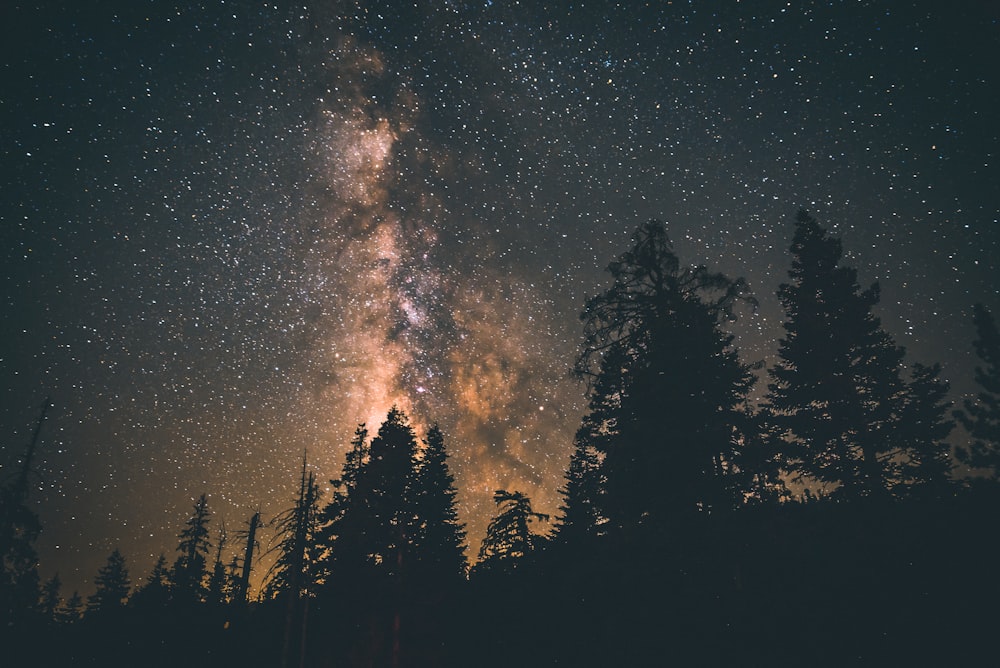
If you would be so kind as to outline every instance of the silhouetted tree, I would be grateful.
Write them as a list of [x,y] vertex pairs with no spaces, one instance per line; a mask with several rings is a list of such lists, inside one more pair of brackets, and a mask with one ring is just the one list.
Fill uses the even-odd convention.
[[790,500],[792,496],[781,473],[781,450],[775,440],[767,436],[766,419],[764,414],[746,409],[743,414],[743,419],[736,430],[739,446],[736,450],[733,470],[737,483],[735,489],[742,494],[742,502],[747,506],[773,505]]
[[530,524],[535,520],[548,521],[548,515],[533,511],[529,497],[518,491],[497,490],[494,495],[494,500],[498,508],[498,513],[488,525],[487,532],[479,552],[479,562],[475,567],[475,571],[508,572],[516,568],[519,561],[531,553],[542,539],[531,531]]
[[418,536],[417,513],[414,495],[417,444],[415,435],[402,411],[393,406],[371,443],[366,443],[367,430],[361,425],[346,459],[342,480],[333,482],[338,491],[326,511],[330,525],[323,542],[332,543],[334,567],[355,574],[363,572],[369,575],[399,576],[413,558],[414,541]]
[[41,525],[38,517],[11,488],[1,488],[0,493],[0,533],[0,556],[2,568],[0,575],[0,625],[4,626],[24,617],[25,612],[33,608],[38,598],[38,585],[37,558],[34,543],[41,531]]
[[906,495],[922,498],[946,498],[953,496],[956,484],[950,476],[954,466],[948,439],[955,425],[951,417],[952,402],[948,400],[949,384],[940,379],[941,365],[926,366],[916,362],[913,367],[907,389],[904,410],[898,427],[906,457],[904,464],[904,486]]
[[120,609],[126,604],[131,587],[131,583],[125,559],[117,547],[108,558],[107,563],[99,570],[95,579],[96,591],[89,597],[87,610],[88,614],[105,613]]
[[138,608],[148,609],[162,608],[170,601],[172,584],[170,570],[167,564],[165,555],[161,553],[158,557],[150,574],[143,585],[134,592],[131,598],[131,603]]
[[[256,533],[260,525],[260,511],[253,514],[247,524],[247,529],[236,534],[243,540],[244,547],[243,556],[239,566],[239,576],[235,580],[234,584],[233,601],[242,604],[246,604],[249,593],[250,581],[254,559],[254,554],[257,547]],[[234,568],[236,567],[234,556]]]
[[15,478],[11,483],[0,488],[0,629],[25,619],[25,614],[36,606],[39,596],[39,578],[37,570],[37,556],[34,545],[42,529],[38,515],[27,506],[29,483],[29,478],[33,472],[32,467],[43,424],[52,403],[46,399]]
[[[362,424],[357,431],[340,480],[332,481],[336,490],[332,501],[326,509],[327,526],[321,541],[331,554],[324,565],[324,577],[334,595],[348,598],[355,607],[356,618],[346,623],[359,624],[365,628],[365,639],[357,638],[358,646],[351,650],[363,654],[376,664],[383,659],[395,665],[402,653],[404,597],[411,582],[408,575],[417,565],[417,542],[421,536],[416,498],[417,446],[415,435],[404,413],[394,405],[370,443],[366,443],[367,431]],[[376,607],[375,596],[381,601]]]
[[59,622],[68,624],[76,622],[80,620],[82,616],[84,608],[83,600],[78,591],[74,591],[63,607],[58,611],[57,618]]
[[785,334],[779,343],[778,358],[770,373],[767,402],[777,441],[784,445],[787,469],[799,480],[814,480],[825,486],[831,496],[847,499],[887,496],[900,477],[901,444],[896,433],[907,393],[900,372],[904,352],[882,328],[872,310],[879,300],[878,283],[861,290],[855,269],[842,265],[842,242],[829,234],[803,210],[797,217],[791,251],[793,259],[788,282],[779,286],[778,295],[786,313]]
[[227,534],[224,519],[220,527],[215,548],[215,557],[212,570],[208,582],[208,598],[210,602],[217,604],[224,604],[228,602],[231,591],[231,582],[228,577],[222,555],[227,541]]
[[299,491],[293,506],[276,517],[277,558],[266,575],[263,595],[265,599],[283,599],[286,608],[282,650],[282,666],[294,665],[301,659],[306,637],[305,615],[309,597],[315,593],[316,577],[316,541],[320,520],[319,502],[320,494],[313,472],[307,470],[307,461],[304,455],[302,465]]
[[49,621],[53,621],[57,620],[57,613],[60,607],[61,599],[60,591],[61,589],[61,581],[57,572],[43,584],[41,588],[41,594],[39,602],[39,610],[45,620]]
[[209,539],[209,529],[210,513],[208,509],[206,495],[202,494],[196,502],[192,513],[178,537],[180,541],[177,548],[180,555],[175,562],[172,575],[176,594],[185,599],[203,600],[205,592],[205,580],[207,572],[206,558],[211,546]]
[[417,558],[420,577],[426,580],[427,584],[456,581],[464,575],[466,567],[464,526],[459,522],[455,502],[457,492],[448,466],[443,434],[438,426],[434,425],[428,430],[425,449],[417,470],[414,488],[414,500],[418,534],[415,538],[417,545]]
[[722,330],[722,322],[733,317],[737,302],[754,303],[742,279],[733,280],[698,265],[682,269],[662,222],[650,221],[637,229],[632,247],[608,266],[614,284],[603,293],[588,300],[581,317],[584,322],[584,345],[575,367],[578,374],[590,378],[590,413],[577,440],[585,447],[594,447],[603,457],[602,468],[606,483],[602,511],[615,527],[633,527],[641,524],[661,527],[678,514],[733,507],[737,499],[732,472],[747,395],[755,380],[749,366],[741,363],[730,336]]
[[601,534],[605,520],[601,512],[601,498],[603,483],[599,453],[595,447],[587,442],[585,433],[578,431],[574,448],[565,477],[565,485],[559,490],[563,500],[554,530],[556,541],[561,544],[583,550],[586,544]]
[[370,445],[370,460],[359,477],[357,493],[361,495],[365,508],[368,528],[366,553],[373,564],[377,564],[386,574],[401,575],[413,557],[413,542],[418,536],[416,505],[414,495],[417,444],[415,435],[404,412],[393,406]]
[[319,529],[320,517],[319,505],[320,495],[314,473],[307,471],[307,464],[303,458],[300,487],[295,503],[292,507],[278,515],[275,521],[277,558],[265,576],[264,597],[268,599],[277,598],[280,594],[289,593],[293,599],[310,594],[314,588],[316,576],[313,567],[316,555],[316,535]]
[[[331,500],[322,511],[323,520],[318,537],[318,550],[321,554],[319,566],[321,570],[321,579],[332,585],[337,578],[335,572],[339,570],[342,577],[346,571],[359,569],[367,560],[362,543],[364,539],[363,510],[361,494],[357,492],[358,479],[370,458],[370,447],[366,425],[362,423],[356,429],[350,448],[346,454],[341,477],[330,481],[333,488]],[[358,505],[358,510],[349,510],[354,505]]]
[[1000,478],[1000,334],[992,314],[983,304],[975,304],[973,312],[973,321],[978,335],[973,345],[982,365],[976,367],[975,379],[980,389],[974,400],[965,399],[961,410],[955,411],[955,416],[972,438],[969,448],[960,450],[959,454],[963,461],[976,468],[990,469],[994,478]]

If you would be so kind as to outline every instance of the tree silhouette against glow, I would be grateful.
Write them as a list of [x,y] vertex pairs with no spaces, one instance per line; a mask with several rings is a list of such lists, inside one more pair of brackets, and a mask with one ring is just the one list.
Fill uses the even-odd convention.
[[1000,335],[993,315],[984,305],[978,304],[974,306],[973,319],[977,333],[977,338],[974,343],[975,350],[982,364],[975,369],[975,379],[980,389],[974,400],[966,399],[961,410],[955,411],[955,416],[973,438],[968,450],[960,451],[963,460],[973,467],[990,469],[994,478],[1000,477]]
[[[734,280],[700,266],[682,268],[662,222],[652,221],[638,227],[633,246],[607,267],[614,283],[606,291],[588,300],[581,317],[584,323],[584,345],[575,367],[577,373],[590,380],[590,410],[577,437],[578,448],[593,448],[601,461],[605,489],[601,513],[614,527],[627,528],[642,525],[664,528],[675,517],[701,511],[733,508],[739,495],[733,487],[740,430],[746,426],[745,403],[755,380],[750,367],[741,362],[732,344],[733,336],[721,329],[739,303],[756,304],[742,279]],[[579,465],[585,462],[586,449],[577,458]]]
[[848,500],[870,497],[887,497],[901,481],[905,449],[899,430],[908,391],[900,373],[904,352],[884,330],[872,311],[879,300],[879,284],[861,289],[855,269],[842,265],[842,244],[802,210],[796,218],[789,283],[782,283],[777,294],[786,312],[785,335],[779,342],[778,359],[770,371],[767,403],[777,442],[783,443],[788,471],[801,482],[818,482],[830,495]]

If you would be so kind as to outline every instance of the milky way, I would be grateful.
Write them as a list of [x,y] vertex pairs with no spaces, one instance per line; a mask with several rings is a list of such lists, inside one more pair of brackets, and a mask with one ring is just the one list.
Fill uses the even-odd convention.
[[957,396],[973,391],[970,309],[978,300],[999,311],[996,280],[1000,251],[995,63],[1000,61],[998,14],[985,6],[888,8],[871,3],[621,3],[481,3],[210,3],[125,2],[60,8],[6,7],[0,110],[3,324],[0,358],[0,477],[12,475],[46,395],[55,403],[43,433],[32,500],[46,525],[39,546],[42,571],[84,591],[109,552],[119,546],[139,580],[162,550],[171,559],[180,525],[200,493],[231,530],[259,507],[270,518],[291,502],[303,451],[322,480],[336,477],[354,427],[364,421],[373,431],[392,404],[405,409],[420,434],[435,421],[445,432],[474,555],[492,509],[492,491],[502,487],[527,492],[541,512],[556,513],[561,478],[584,405],[583,388],[569,373],[580,338],[579,310],[607,282],[603,269],[644,219],[664,219],[682,260],[747,278],[762,306],[733,325],[742,354],[749,362],[771,356],[782,318],[773,292],[785,274],[792,217],[803,206],[840,235],[862,281],[882,283],[882,321],[914,361],[942,362]]

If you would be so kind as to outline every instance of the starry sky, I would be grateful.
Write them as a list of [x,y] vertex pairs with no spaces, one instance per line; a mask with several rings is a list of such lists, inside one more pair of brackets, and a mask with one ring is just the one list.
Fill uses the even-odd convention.
[[993,2],[458,2],[181,2],[132,0],[100,3],[6,2],[0,12],[0,309],[0,480],[13,476],[46,396],[54,402],[42,434],[30,500],[45,524],[38,546],[43,577],[58,571],[68,590],[90,591],[94,574],[116,546],[125,554],[135,581],[143,578],[161,551],[172,560],[177,534],[199,493],[233,534],[259,506],[266,519],[291,504],[304,450],[321,481],[337,476],[355,425],[377,426],[393,403],[406,410],[419,434],[436,421],[445,433],[474,557],[500,487],[527,492],[539,511],[555,513],[585,388],[569,372],[582,335],[578,316],[585,299],[608,285],[604,268],[647,218],[664,219],[681,260],[747,278],[761,304],[733,327],[745,360],[767,360],[775,350],[783,316],[773,292],[786,275],[793,216],[803,206],[839,236],[863,283],[881,282],[883,324],[916,362],[941,362],[957,399],[972,391],[971,305],[979,300],[1000,313],[1000,116],[997,111],[1000,11]]

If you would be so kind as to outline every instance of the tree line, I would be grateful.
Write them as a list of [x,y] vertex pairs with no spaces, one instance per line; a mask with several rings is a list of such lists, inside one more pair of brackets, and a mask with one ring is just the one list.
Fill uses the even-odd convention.
[[[786,318],[771,367],[744,361],[734,345],[733,323],[756,303],[745,281],[679,261],[663,224],[654,220],[638,227],[631,246],[609,264],[610,287],[587,301],[582,312],[583,342],[572,369],[586,384],[588,407],[576,433],[555,519],[536,511],[522,491],[497,489],[495,513],[471,569],[443,432],[435,424],[420,439],[403,412],[394,406],[374,434],[359,424],[327,499],[304,459],[296,497],[271,524],[275,532],[269,569],[260,567],[259,512],[231,539],[223,525],[213,528],[205,494],[198,499],[179,534],[173,562],[161,554],[147,579],[133,587],[125,558],[116,548],[97,575],[92,596],[62,598],[58,576],[40,584],[33,544],[42,527],[27,504],[27,477],[38,438],[37,428],[17,479],[3,488],[0,534],[2,621],[9,645],[35,661],[212,665],[362,666],[511,665],[655,665],[697,658],[699,663],[801,659],[837,666],[852,658],[877,663],[921,655],[916,639],[945,625],[933,611],[954,604],[962,588],[987,577],[986,519],[997,509],[1000,465],[1000,338],[991,312],[982,304],[974,307],[977,396],[953,407],[940,365],[910,361],[878,319],[879,285],[862,286],[843,256],[841,242],[804,211],[796,219],[788,278],[777,290]],[[969,445],[954,451],[949,439],[959,423],[969,434]],[[957,461],[984,473],[977,481],[955,475]],[[255,597],[249,584],[256,568],[261,585]],[[759,402],[750,398],[763,380]],[[58,647],[38,639],[61,638]]]

